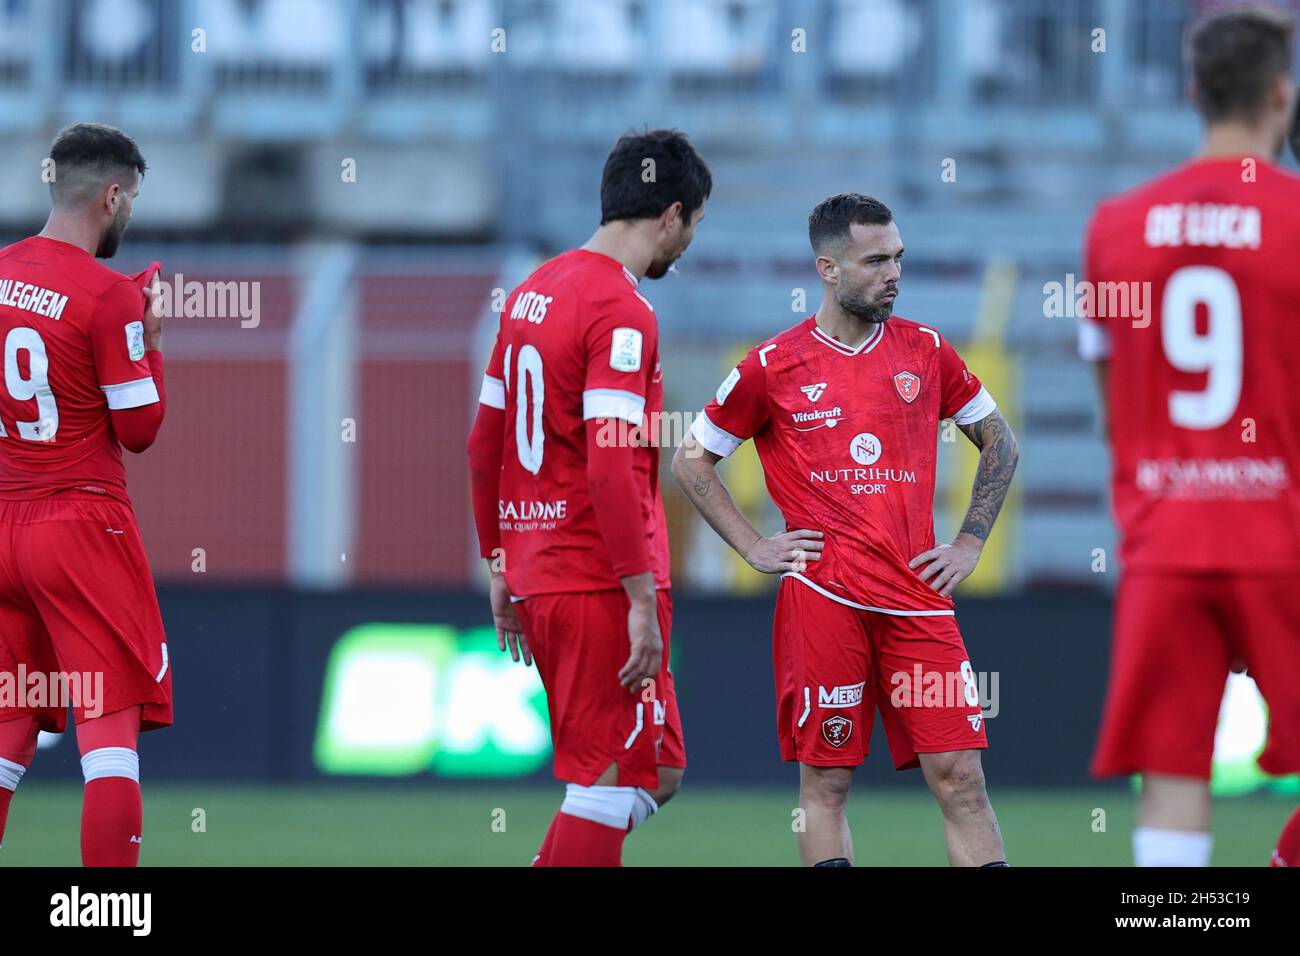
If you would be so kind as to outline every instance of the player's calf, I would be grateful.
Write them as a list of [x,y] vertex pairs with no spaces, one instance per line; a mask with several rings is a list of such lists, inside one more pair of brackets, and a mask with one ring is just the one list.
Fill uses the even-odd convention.
[[943,813],[945,832],[950,863],[955,866],[986,866],[1005,863],[1005,852],[998,822],[988,799],[979,750],[962,750],[918,755],[925,778]]
[[1134,864],[1140,867],[1208,867],[1212,856],[1213,837],[1210,831],[1210,800],[1208,782],[1202,779],[1148,772],[1143,774],[1141,795],[1138,810],[1138,825],[1133,834]]
[[142,708],[134,707],[78,724],[77,733],[85,784],[81,835],[82,857],[84,866],[132,867],[137,866],[142,839],[143,806],[139,780],[139,758],[136,750]]
[[801,860],[804,866],[851,865],[853,857],[852,839],[845,812],[851,788],[853,767],[827,767],[800,764],[800,807],[803,811],[803,829],[797,834]]

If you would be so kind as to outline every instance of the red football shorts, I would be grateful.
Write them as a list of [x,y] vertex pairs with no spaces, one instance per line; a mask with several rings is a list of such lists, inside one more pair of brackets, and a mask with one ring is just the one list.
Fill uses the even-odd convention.
[[987,748],[978,684],[954,616],[900,616],[862,610],[824,596],[796,578],[785,577],[779,588],[774,625],[774,666],[776,682],[778,735],[783,759],[818,766],[857,766],[868,752],[875,711],[879,709],[896,770],[919,767],[918,754]]
[[[165,633],[144,548],[130,506],[111,499],[64,495],[29,501],[0,501],[0,677],[16,692],[0,696],[0,722],[34,715],[43,731],[64,732],[70,703],[76,723],[138,705],[142,706],[142,730],[154,729],[172,724],[172,688]],[[16,695],[20,673],[25,693]]]
[[630,654],[627,624],[630,603],[622,589],[532,596],[514,605],[545,689],[554,747],[554,775],[560,780],[590,787],[611,764],[618,764],[618,786],[658,787],[658,766],[684,768],[686,764],[680,717],[669,662],[672,604],[668,590],[657,591],[658,619],[664,643],[662,666],[656,684],[632,692],[620,685],[617,675]]
[[1300,771],[1300,579],[1293,575],[1257,576],[1131,572],[1122,575],[1116,602],[1110,677],[1092,772],[1098,776],[1149,772],[1204,779],[1210,777],[1216,727],[1227,677],[1233,663],[1244,663],[1269,708],[1268,741],[1257,762],[1263,770],[1274,775]]

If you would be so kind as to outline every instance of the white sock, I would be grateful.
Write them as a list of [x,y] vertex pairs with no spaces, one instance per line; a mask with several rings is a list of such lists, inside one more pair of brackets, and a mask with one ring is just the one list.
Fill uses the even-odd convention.
[[627,829],[636,801],[636,788],[609,786],[585,786],[569,783],[566,787],[566,795],[561,807],[562,813],[581,818],[612,828]]
[[642,788],[635,788],[636,801],[633,806],[631,813],[631,821],[630,830],[634,830],[649,817],[658,811],[659,806],[650,794]]
[[105,747],[90,751],[80,759],[86,784],[96,779],[110,777],[123,777],[139,783],[139,757],[136,751],[123,747]]
[[14,792],[27,768],[19,764],[0,757],[0,787]]
[[1207,867],[1210,863],[1213,840],[1211,833],[1164,830],[1139,826],[1133,833],[1133,851],[1135,865],[1139,867]]

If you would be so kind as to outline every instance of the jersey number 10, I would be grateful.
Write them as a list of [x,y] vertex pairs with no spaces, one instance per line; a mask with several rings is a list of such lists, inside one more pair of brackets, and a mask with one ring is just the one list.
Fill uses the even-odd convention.
[[[542,358],[539,351],[531,344],[525,344],[519,349],[516,382],[519,392],[516,402],[515,442],[519,461],[524,468],[535,475],[540,471],[544,453],[543,409],[545,394]],[[514,346],[508,346],[505,352],[503,364],[505,389],[509,393],[511,385],[511,353]],[[531,403],[531,438],[529,417]]]

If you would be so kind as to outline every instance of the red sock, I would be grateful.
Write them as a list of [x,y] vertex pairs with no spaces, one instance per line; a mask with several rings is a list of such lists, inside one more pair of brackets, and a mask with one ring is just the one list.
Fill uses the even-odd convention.
[[611,827],[565,813],[561,813],[556,816],[554,839],[549,858],[548,866],[616,867],[622,866],[621,849],[627,833],[626,829]]
[[0,787],[0,845],[3,844],[7,816],[10,804],[14,791]]
[[0,757],[5,763],[0,769],[0,779],[6,785],[0,785],[0,844],[3,843],[9,807],[18,781],[31,763],[36,751],[39,729],[36,719],[31,717],[21,718],[0,722]]
[[560,813],[557,812],[556,816],[552,819],[536,857],[531,865],[535,867],[545,867],[550,866],[550,859]]
[[141,790],[137,782],[125,777],[101,777],[86,784],[84,795],[81,838],[83,866],[135,867],[138,863],[143,817]]
[[1300,866],[1300,808],[1296,809],[1284,826],[1272,856],[1271,867],[1293,867]]

